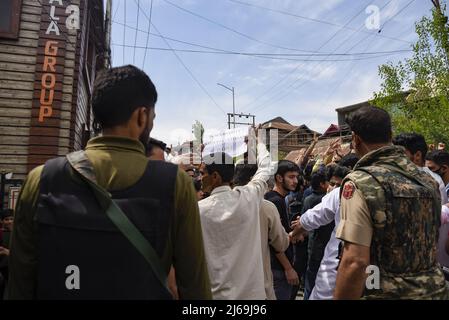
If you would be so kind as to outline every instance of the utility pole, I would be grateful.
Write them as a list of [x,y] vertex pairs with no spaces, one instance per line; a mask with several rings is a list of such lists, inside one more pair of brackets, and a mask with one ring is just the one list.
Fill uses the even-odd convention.
[[111,64],[111,49],[110,51],[111,37],[112,17],[111,13],[112,9],[112,0],[107,0],[106,6],[105,21],[105,27],[104,25],[105,33],[105,45],[104,62],[104,66],[106,69],[110,68]]
[[[232,122],[234,126],[235,129],[235,125],[250,125],[255,126],[255,115],[247,114],[239,113],[241,114],[232,113],[228,113],[228,129],[230,129],[230,126]],[[245,119],[251,118],[252,120],[253,121],[245,122],[236,122],[236,117],[241,118],[247,118]],[[231,122],[231,118],[233,119]]]
[[[233,106],[233,113],[232,113],[234,121],[233,122],[233,128],[235,128],[235,96],[235,92],[234,87],[231,88],[224,85],[220,83],[217,83],[217,85],[221,86],[228,90],[232,92]],[[229,115],[231,114],[228,114],[228,127],[230,130],[230,119]]]

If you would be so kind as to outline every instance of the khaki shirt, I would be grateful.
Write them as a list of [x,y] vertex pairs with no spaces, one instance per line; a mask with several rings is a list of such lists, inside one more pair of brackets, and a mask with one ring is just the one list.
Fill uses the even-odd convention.
[[361,192],[352,181],[347,181],[342,188],[340,213],[341,215],[341,219],[336,232],[336,237],[341,240],[360,245],[370,247],[373,233],[373,225],[370,212],[367,204]]
[[[178,170],[175,188],[175,211],[165,252],[161,259],[162,264],[168,274],[171,264],[175,266],[178,291],[181,299],[211,299],[210,283],[205,258],[198,206],[195,191],[190,177],[183,170]],[[9,299],[33,299],[35,295],[38,262],[37,233],[37,225],[34,219],[39,191],[40,177],[43,170],[43,165],[31,171],[25,181],[16,207],[14,228],[11,242],[10,273],[8,295]],[[94,168],[98,184],[110,191],[121,190],[129,187],[135,184],[143,174],[149,161],[145,154],[145,148],[139,141],[122,137],[103,136],[91,139],[88,143],[85,151]]]

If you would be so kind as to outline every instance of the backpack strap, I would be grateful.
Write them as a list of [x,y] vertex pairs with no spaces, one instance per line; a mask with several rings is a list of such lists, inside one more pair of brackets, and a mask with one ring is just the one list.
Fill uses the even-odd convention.
[[108,217],[114,224],[139,252],[145,259],[162,285],[169,291],[167,285],[167,275],[163,268],[159,257],[154,249],[149,242],[123,212],[117,204],[113,200],[110,193],[96,183],[94,170],[92,164],[87,157],[84,151],[78,151],[69,154],[66,156],[68,161],[72,167],[82,178],[89,186]]

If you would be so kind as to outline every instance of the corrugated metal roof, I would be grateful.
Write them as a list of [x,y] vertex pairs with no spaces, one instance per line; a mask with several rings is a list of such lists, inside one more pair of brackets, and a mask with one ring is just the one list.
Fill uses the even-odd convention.
[[276,129],[289,131],[289,132],[298,128],[299,128],[298,126],[294,126],[290,124],[283,123],[277,122],[270,122],[263,125],[262,128],[267,129]]

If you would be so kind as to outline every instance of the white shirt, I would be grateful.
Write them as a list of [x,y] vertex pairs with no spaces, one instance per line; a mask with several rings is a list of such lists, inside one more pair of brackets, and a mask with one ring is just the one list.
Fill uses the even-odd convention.
[[[440,264],[444,266],[449,266],[449,255],[446,254],[445,247],[446,241],[448,236],[449,226],[448,224],[442,224],[439,229],[439,235],[437,255],[437,259]],[[447,193],[446,191],[446,187],[441,177],[437,174],[433,172],[427,167],[422,167],[423,171],[427,173],[433,177],[437,181],[439,185],[439,190],[441,194],[441,202],[443,206],[442,209],[442,221],[445,216],[447,207],[444,206],[444,204],[448,203]]]
[[337,258],[340,240],[335,237],[336,229],[340,221],[340,214],[339,210],[340,206],[340,188],[336,188],[322,198],[322,202],[313,208],[308,210],[301,216],[300,221],[305,230],[309,231],[314,230],[322,226],[326,225],[335,220],[335,226],[325,250],[316,278],[314,287],[310,296],[309,300],[329,300],[333,299],[333,294],[336,283],[337,269],[339,261]]
[[449,267],[449,256],[446,252],[445,248],[446,242],[448,238],[449,226],[449,208],[445,206],[442,206],[441,221],[441,225],[439,231],[439,239],[438,244],[437,259],[438,261],[442,266]]
[[438,184],[441,197],[441,204],[443,205],[447,203],[448,203],[448,199],[445,185],[442,179],[437,173],[433,172],[427,167],[420,167],[420,169],[429,174]]
[[258,152],[258,170],[252,179],[246,186],[231,188],[227,186],[222,186],[214,189],[209,197],[199,202],[200,213],[205,252],[213,298],[222,300],[249,299],[261,300],[266,299],[265,291],[259,215],[263,196],[267,189],[266,182],[270,175],[270,160],[268,151],[262,143],[257,146]]

